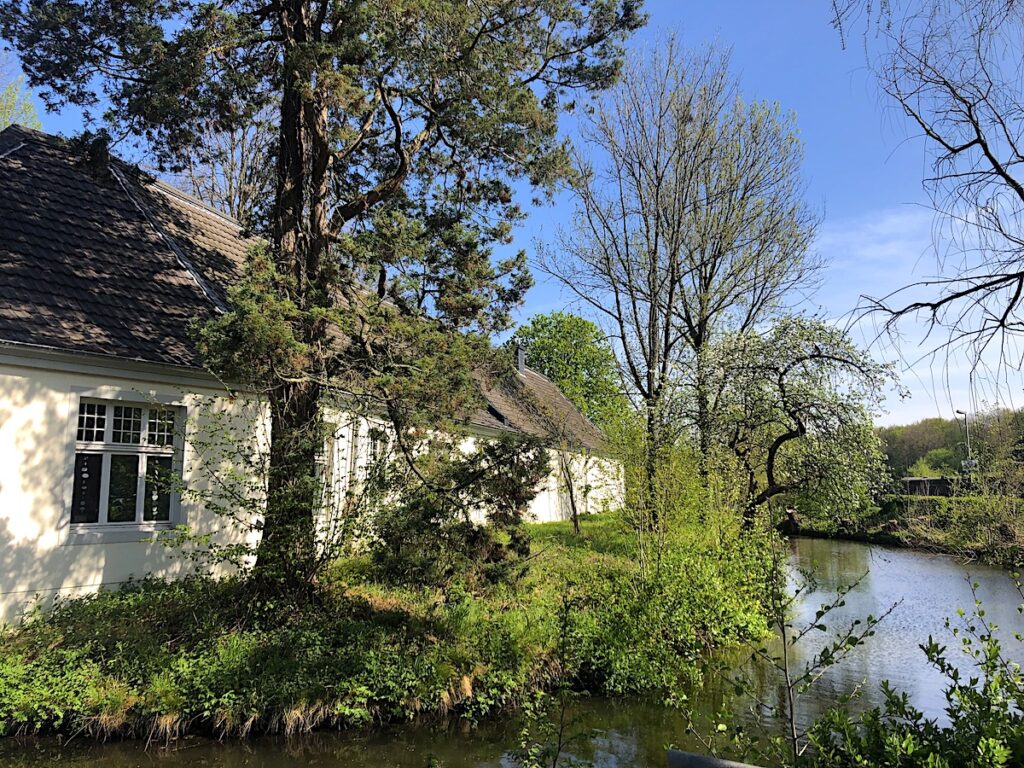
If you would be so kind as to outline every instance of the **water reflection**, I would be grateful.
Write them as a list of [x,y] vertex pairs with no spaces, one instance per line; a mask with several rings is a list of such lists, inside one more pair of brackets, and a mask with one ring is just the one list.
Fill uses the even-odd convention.
[[[828,622],[833,629],[870,614],[879,615],[895,602],[903,602],[878,628],[876,636],[818,682],[812,695],[801,698],[798,718],[805,724],[858,685],[865,685],[861,707],[881,704],[877,683],[886,678],[929,715],[941,717],[944,705],[941,676],[928,666],[918,646],[931,634],[946,643],[945,618],[974,605],[968,578],[978,582],[988,618],[1000,626],[1005,639],[1024,629],[1024,622],[1016,609],[1020,599],[1011,581],[999,570],[977,565],[965,566],[952,559],[915,552],[824,540],[801,540],[793,543],[792,566],[813,572],[819,588],[800,603],[800,619],[809,621],[820,604],[831,600],[836,590],[868,574]],[[519,725],[514,718],[504,718],[470,729],[463,724],[406,726],[372,733],[324,733],[298,739],[264,738],[244,743],[221,743],[197,738],[182,740],[171,749],[146,751],[138,742],[92,745],[78,739],[64,747],[54,740],[0,740],[0,764],[14,768],[38,768],[55,764],[96,768],[132,768],[139,766],[166,768],[291,768],[295,766],[425,768],[431,755],[447,768],[501,768],[510,764],[506,752],[517,743]],[[573,710],[573,731],[581,735],[570,751],[602,768],[624,768],[663,765],[668,743],[696,746],[685,738],[685,720],[680,713],[648,701],[581,700]],[[703,711],[714,712],[727,701],[739,711],[750,705],[730,700],[729,688],[713,680],[695,697]],[[755,666],[748,671],[763,694],[781,695],[778,678],[769,667]],[[797,665],[819,649],[825,638],[818,633],[798,650]],[[1010,638],[1006,647],[1010,657],[1024,663],[1021,645]],[[729,660],[736,663],[750,655],[735,653]]]
[[[956,618],[956,609],[973,610],[972,581],[979,583],[978,596],[983,601],[987,618],[999,627],[1008,657],[1024,663],[1024,649],[1012,636],[1024,629],[1024,622],[1017,610],[1021,598],[1012,582],[1002,570],[976,564],[966,565],[948,557],[911,551],[824,540],[800,540],[793,551],[794,566],[814,573],[819,589],[801,602],[801,621],[811,621],[819,605],[830,600],[837,590],[867,573],[859,585],[846,596],[846,605],[831,615],[830,628],[846,627],[854,619],[881,615],[893,604],[900,603],[878,628],[875,636],[832,670],[816,686],[813,697],[805,697],[800,720],[807,722],[859,685],[864,685],[863,707],[881,704],[878,683],[888,679],[897,689],[908,693],[913,704],[930,716],[942,718],[945,704],[943,677],[928,664],[919,646],[931,636],[950,647],[950,660],[966,669],[971,661],[954,645],[944,622],[947,617]],[[818,632],[797,652],[800,663],[821,648],[826,639]]]

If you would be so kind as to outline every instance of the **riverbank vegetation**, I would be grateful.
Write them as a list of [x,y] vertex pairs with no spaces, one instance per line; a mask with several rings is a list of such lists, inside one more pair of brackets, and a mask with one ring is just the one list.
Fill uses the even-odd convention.
[[801,517],[800,534],[855,540],[938,552],[964,558],[1017,567],[1024,549],[1024,518],[1021,499],[1017,497],[974,495],[940,497],[886,495],[861,514],[835,517]]
[[[817,505],[808,495],[790,500],[795,514],[793,531],[806,535],[844,538],[928,550],[1017,567],[1024,552],[1024,423],[1019,412],[1003,408],[971,415],[971,464],[963,465],[967,460],[964,421],[931,419],[904,427],[889,427],[878,430],[890,473],[877,472],[877,481],[842,504],[831,498],[826,505]],[[907,465],[915,477],[929,478],[908,488],[894,472]],[[926,495],[926,484],[931,486],[929,492],[942,495]]]
[[529,529],[534,552],[530,569],[519,579],[483,591],[456,580],[442,588],[397,586],[379,572],[369,558],[342,559],[329,570],[314,602],[254,601],[246,580],[194,578],[176,582],[146,580],[117,591],[61,602],[0,633],[0,730],[5,734],[48,731],[164,738],[192,731],[234,736],[263,731],[301,732],[318,727],[363,727],[400,719],[459,717],[473,720],[522,702],[525,696],[563,680],[578,690],[606,694],[646,693],[670,698],[700,675],[700,661],[712,648],[765,633],[756,583],[767,561],[755,538],[743,535],[735,521],[712,513],[702,525],[680,525],[665,549],[661,569],[645,579],[639,574],[633,535],[620,517],[585,518],[578,537],[568,523],[537,525]]

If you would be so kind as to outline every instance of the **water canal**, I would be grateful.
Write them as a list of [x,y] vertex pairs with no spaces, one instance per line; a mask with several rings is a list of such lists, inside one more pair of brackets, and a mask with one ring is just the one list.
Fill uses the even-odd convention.
[[[988,619],[1001,627],[1009,657],[1024,663],[1023,647],[1012,638],[1013,631],[1024,632],[1024,622],[1017,610],[1019,596],[1011,580],[998,569],[926,553],[838,541],[803,539],[792,542],[792,566],[814,574],[818,591],[806,595],[798,609],[807,619],[842,586],[863,578],[829,622],[833,628],[900,603],[878,628],[875,636],[840,665],[832,668],[800,703],[799,718],[806,723],[859,685],[864,689],[858,706],[867,707],[882,703],[877,684],[886,679],[928,714],[941,718],[944,705],[941,676],[928,665],[918,645],[931,635],[945,643],[950,637],[943,621],[973,607],[972,581],[978,584]],[[289,768],[309,765],[324,768],[425,768],[431,756],[444,768],[486,768],[510,765],[507,752],[517,744],[519,724],[513,716],[470,728],[463,724],[405,726],[366,733],[322,733],[291,740],[270,737],[223,743],[201,738],[187,738],[166,749],[149,748],[137,741],[96,745],[77,738],[64,745],[53,739],[6,739],[0,743],[0,765],[16,768],[39,768],[56,764],[86,768]],[[573,753],[603,768],[628,768],[664,765],[666,744],[688,746],[682,714],[652,702],[588,699],[574,705],[572,731],[580,736],[572,747]],[[694,698],[710,711],[724,700],[723,685],[712,682]],[[767,669],[751,669],[765,696],[779,695],[778,682]],[[812,643],[797,649],[803,659],[817,650]],[[730,659],[740,663],[750,654],[731,654]],[[732,702],[740,713],[744,703]]]

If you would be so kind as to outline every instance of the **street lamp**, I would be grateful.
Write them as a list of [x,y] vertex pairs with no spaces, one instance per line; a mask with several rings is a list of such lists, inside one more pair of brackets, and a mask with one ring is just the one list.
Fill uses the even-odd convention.
[[967,460],[963,464],[963,468],[969,471],[975,469],[975,463],[972,458],[969,427],[969,416],[967,412],[957,409],[955,413],[964,417],[966,438]]

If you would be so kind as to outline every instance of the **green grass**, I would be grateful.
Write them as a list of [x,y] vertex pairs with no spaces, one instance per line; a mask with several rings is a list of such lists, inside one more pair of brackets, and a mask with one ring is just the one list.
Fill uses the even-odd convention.
[[567,521],[536,523],[529,526],[531,538],[534,548],[539,550],[551,546],[561,547],[571,551],[583,551],[626,557],[631,557],[634,550],[632,535],[617,516],[607,515],[582,518],[580,536],[574,533],[572,523]]
[[399,588],[375,581],[368,559],[339,561],[327,575],[315,601],[297,605],[251,600],[247,583],[237,579],[145,580],[118,591],[58,602],[52,611],[34,613],[20,626],[0,631],[0,733],[56,731],[167,737],[189,731],[241,736],[254,731],[303,731],[319,727],[361,727],[419,717],[457,716],[473,720],[518,704],[528,693],[566,676],[578,688],[599,694],[647,693],[667,696],[696,678],[702,655],[717,647],[764,631],[752,577],[763,560],[756,544],[694,528],[668,551],[656,578],[639,578],[632,541],[616,518],[587,519],[579,538],[563,523],[533,526],[531,567],[518,581],[476,593],[457,583],[443,590]]

